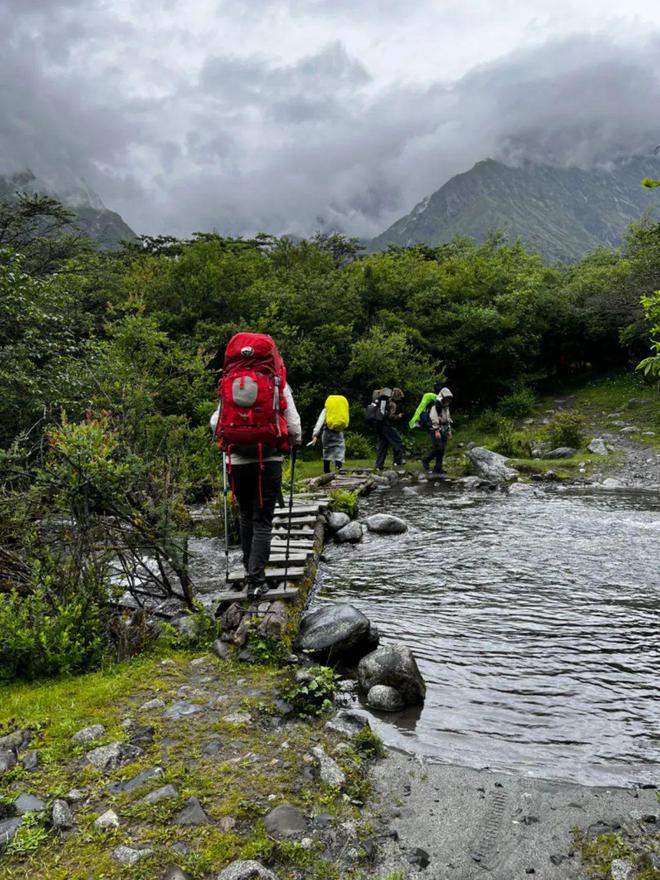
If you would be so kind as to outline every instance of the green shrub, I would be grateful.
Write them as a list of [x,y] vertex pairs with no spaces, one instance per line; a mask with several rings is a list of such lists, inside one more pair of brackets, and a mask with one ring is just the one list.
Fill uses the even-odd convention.
[[292,705],[295,712],[302,717],[317,717],[330,711],[333,705],[332,699],[336,690],[338,676],[331,668],[320,666],[303,671],[306,673],[302,681],[295,681],[282,691],[283,698]]
[[372,457],[374,454],[373,446],[368,437],[363,434],[350,432],[345,435],[346,457],[352,459],[363,459]]
[[508,418],[522,418],[529,415],[532,412],[535,401],[534,395],[529,388],[521,388],[520,389],[502,398],[498,405],[498,411],[504,416]]
[[352,739],[355,749],[368,758],[382,758],[385,754],[385,748],[383,743],[379,736],[375,734],[369,726],[365,725]]
[[10,680],[17,677],[28,679],[82,671],[99,664],[107,644],[103,632],[103,617],[100,605],[87,597],[54,598],[46,586],[41,586],[29,595],[21,598],[16,592],[0,593],[0,680]]
[[359,507],[358,502],[358,497],[356,492],[347,490],[333,490],[329,493],[332,500],[329,506],[330,510],[336,512],[343,512],[349,515],[352,519],[357,516]]
[[511,420],[500,417],[497,432],[497,438],[494,445],[495,451],[505,456],[525,458],[530,455],[529,439],[525,433],[516,431],[514,424]]
[[564,411],[556,414],[546,428],[546,435],[553,448],[562,447],[572,447],[578,449],[585,445],[586,439],[584,433],[584,418],[578,413],[571,411]]
[[475,423],[476,430],[481,433],[493,433],[497,431],[501,422],[502,416],[492,409],[487,409],[478,417]]

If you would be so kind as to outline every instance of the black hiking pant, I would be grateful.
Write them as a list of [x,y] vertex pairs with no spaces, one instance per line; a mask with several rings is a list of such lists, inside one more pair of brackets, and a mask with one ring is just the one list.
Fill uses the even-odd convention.
[[422,459],[423,468],[428,469],[434,458],[435,460],[435,465],[433,469],[435,473],[443,473],[443,462],[449,431],[441,428],[439,432],[439,437],[436,436],[436,432],[432,430],[430,433],[432,443],[432,447]]
[[[329,473],[331,470],[332,461],[328,459],[323,459],[323,469],[324,473]],[[342,467],[343,463],[342,461],[336,461],[334,462],[336,470],[338,470]]]
[[382,422],[377,425],[377,445],[376,468],[381,470],[384,466],[388,450],[392,446],[393,462],[395,466],[403,464],[403,459],[404,449],[401,437],[398,431],[389,423]]
[[233,490],[240,509],[240,534],[244,566],[250,583],[254,586],[261,586],[266,582],[265,567],[269,559],[274,509],[281,494],[282,476],[282,461],[265,461],[261,473],[258,463],[235,465],[232,468]]

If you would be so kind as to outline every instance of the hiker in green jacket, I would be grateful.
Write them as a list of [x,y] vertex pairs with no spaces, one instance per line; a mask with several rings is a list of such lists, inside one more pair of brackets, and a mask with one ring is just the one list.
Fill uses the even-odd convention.
[[431,435],[432,447],[422,460],[423,467],[428,470],[433,459],[435,459],[434,474],[444,474],[443,462],[447,441],[451,435],[451,429],[452,421],[449,408],[453,395],[447,387],[443,387],[438,394],[434,403],[429,407],[428,412],[430,424],[429,430]]

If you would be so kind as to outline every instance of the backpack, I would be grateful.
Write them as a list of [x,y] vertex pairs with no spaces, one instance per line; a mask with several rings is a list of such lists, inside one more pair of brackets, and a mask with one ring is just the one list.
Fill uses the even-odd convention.
[[430,417],[428,411],[430,407],[436,400],[436,394],[432,392],[428,392],[423,395],[413,416],[410,420],[409,425],[410,429],[419,428],[426,430],[431,428]]
[[325,402],[326,416],[325,422],[329,430],[339,432],[345,431],[349,425],[349,406],[346,397],[339,395],[329,395]]
[[221,410],[216,429],[216,436],[219,446],[230,454],[233,446],[258,446],[261,459],[264,446],[284,452],[288,450],[288,435],[286,419],[284,414],[287,405],[284,390],[286,383],[286,369],[273,339],[268,334],[238,333],[233,336],[226,349],[223,369],[218,388]]
[[372,402],[365,408],[365,422],[367,426],[375,430],[377,426],[386,420],[388,412],[388,403],[391,396],[391,390],[388,388],[374,390]]
[[419,419],[419,427],[424,430],[431,430],[432,426],[430,411],[434,403],[429,403],[427,407],[421,412]]

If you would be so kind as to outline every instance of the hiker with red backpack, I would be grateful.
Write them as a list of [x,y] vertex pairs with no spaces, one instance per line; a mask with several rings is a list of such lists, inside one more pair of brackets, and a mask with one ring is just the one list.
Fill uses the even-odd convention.
[[287,383],[285,365],[272,338],[264,334],[238,333],[230,340],[225,353],[224,365],[218,388],[219,404],[211,419],[211,426],[226,461],[226,472],[240,511],[240,534],[248,597],[255,598],[266,592],[265,567],[269,559],[273,517],[276,504],[281,495],[283,456],[300,444],[302,435],[300,418],[290,389]]

